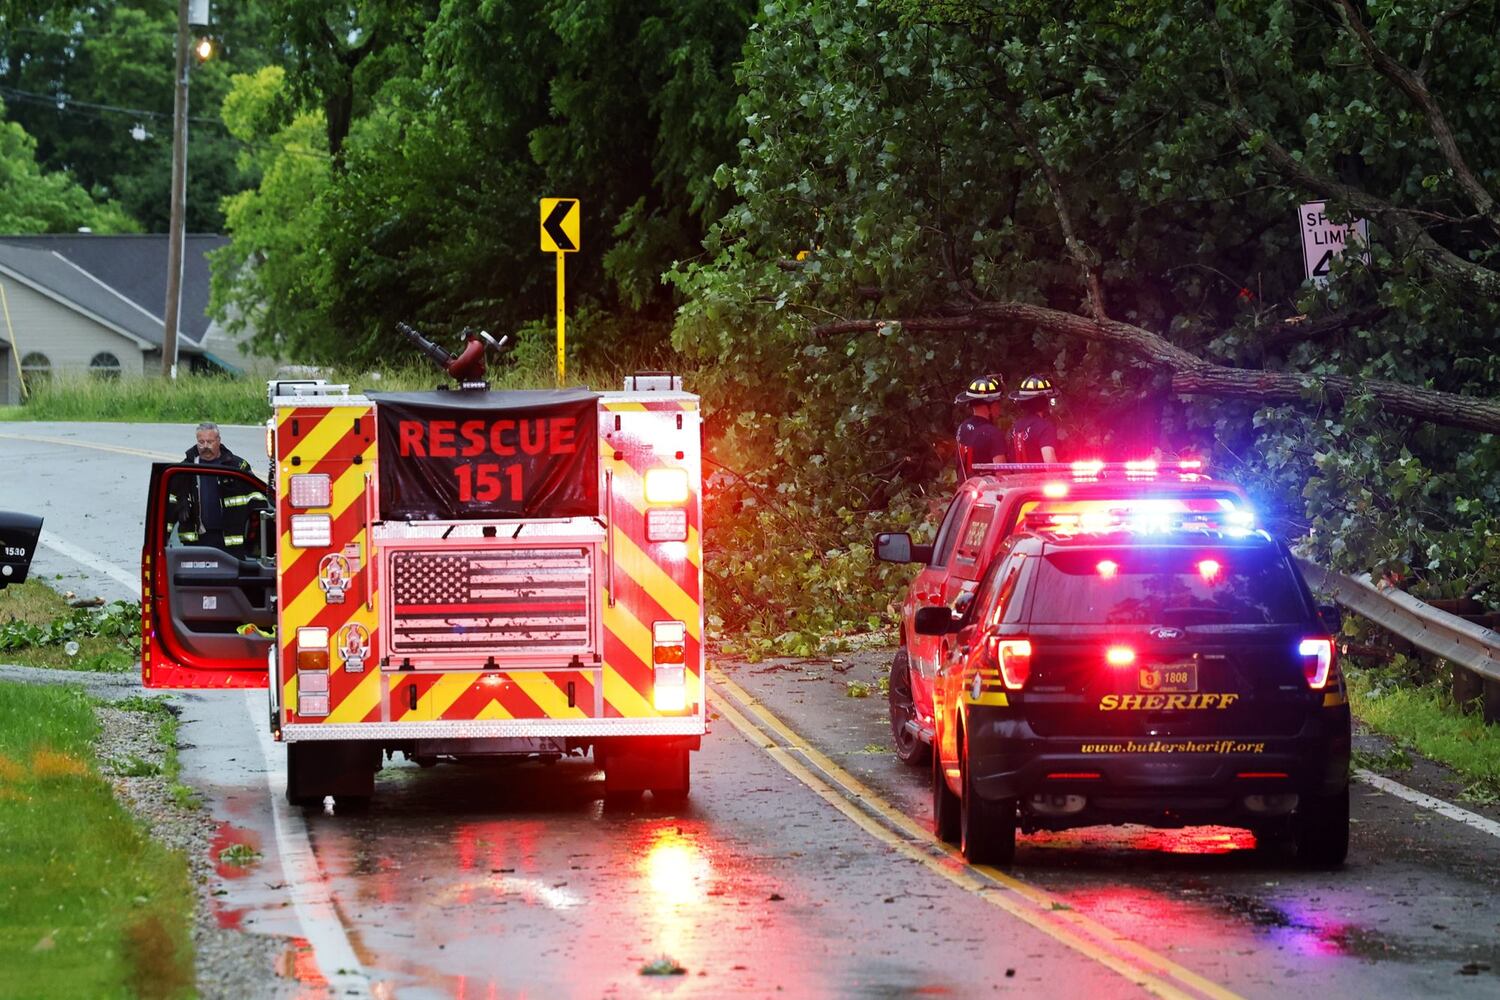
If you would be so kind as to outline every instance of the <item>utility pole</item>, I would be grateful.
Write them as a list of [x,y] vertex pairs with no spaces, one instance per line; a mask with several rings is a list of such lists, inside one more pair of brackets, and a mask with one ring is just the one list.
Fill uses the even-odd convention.
[[176,42],[174,115],[167,278],[162,355],[163,374],[174,381],[177,373],[179,320],[184,250],[188,108],[188,80],[189,0],[178,0],[178,17]]

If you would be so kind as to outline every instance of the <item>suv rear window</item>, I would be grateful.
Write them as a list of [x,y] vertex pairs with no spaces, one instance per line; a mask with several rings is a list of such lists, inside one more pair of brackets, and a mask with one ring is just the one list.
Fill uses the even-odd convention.
[[1289,624],[1305,621],[1307,613],[1294,572],[1277,549],[1215,549],[1204,547],[1120,547],[1051,551],[1043,557],[1035,582],[1030,621],[1036,624],[1191,625],[1235,624],[1240,625]]

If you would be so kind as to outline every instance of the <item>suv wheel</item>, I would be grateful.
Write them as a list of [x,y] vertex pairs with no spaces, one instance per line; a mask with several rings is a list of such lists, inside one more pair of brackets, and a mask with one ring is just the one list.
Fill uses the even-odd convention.
[[945,843],[954,843],[959,839],[960,817],[960,805],[958,797],[949,790],[946,782],[940,753],[935,749],[930,753],[934,826],[934,832],[938,839]]
[[908,723],[916,718],[911,684],[909,652],[903,647],[896,652],[890,668],[888,688],[890,722],[896,755],[904,762],[916,766],[924,764],[931,748]]
[[962,776],[962,794],[960,804],[960,825],[961,851],[969,864],[1009,866],[1014,859],[1016,836],[1016,818],[1017,802],[1013,797],[990,801],[979,796],[974,786],[965,739],[960,739],[960,764]]
[[1347,787],[1335,795],[1307,798],[1299,808],[1294,818],[1294,829],[1299,861],[1309,867],[1331,869],[1340,867],[1346,859],[1349,840],[1349,791]]

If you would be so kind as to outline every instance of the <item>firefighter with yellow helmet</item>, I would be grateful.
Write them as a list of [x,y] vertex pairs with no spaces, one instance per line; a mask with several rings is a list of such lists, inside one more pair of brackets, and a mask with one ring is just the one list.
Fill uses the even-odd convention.
[[1050,418],[1050,410],[1057,404],[1058,392],[1049,379],[1042,374],[1030,374],[1025,377],[1009,395],[1021,412],[1011,427],[1009,446],[1013,460],[1020,463],[1060,462],[1056,423]]
[[971,414],[960,424],[956,433],[958,477],[960,483],[973,475],[973,467],[978,464],[1006,462],[1006,438],[996,422],[1000,415],[1004,396],[1004,377],[998,374],[986,374],[975,377],[955,399],[956,404],[969,404]]

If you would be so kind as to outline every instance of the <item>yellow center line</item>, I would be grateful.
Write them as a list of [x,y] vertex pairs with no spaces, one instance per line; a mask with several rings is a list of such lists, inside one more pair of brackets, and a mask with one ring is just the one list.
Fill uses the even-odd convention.
[[0,438],[25,442],[33,442],[83,448],[147,458],[163,462],[181,460],[181,456],[68,438],[61,438],[38,435],[20,435],[0,433]]
[[940,876],[1014,916],[1055,940],[1100,963],[1153,995],[1174,1000],[1193,1000],[1193,995],[1110,953],[1065,927],[1058,926],[1033,907],[1002,893],[993,892],[993,886],[969,873],[967,869],[947,864],[933,856],[920,846],[894,832],[852,804],[835,788],[801,763],[786,749],[771,742],[759,728],[738,711],[719,692],[713,691],[716,709],[753,744],[760,747],[780,765],[820,797],[876,839],[898,853],[921,864]]
[[[948,859],[964,863],[959,850],[939,840],[927,827],[885,801],[881,796],[813,746],[746,691],[714,667],[709,669],[711,680],[832,781],[909,837],[909,841],[882,827],[891,837],[913,846],[926,866],[951,880],[948,866],[911,843],[940,847]],[[1059,922],[1072,925],[1073,929],[1114,950],[1128,954],[1134,960],[1132,982],[1139,975],[1167,977],[1212,1000],[1241,1000],[1239,995],[1145,947],[1070,907],[1063,899],[989,866],[967,866],[962,870],[978,872],[987,879],[1030,900],[1046,917],[1044,931],[1051,934]],[[832,788],[828,790],[851,810],[861,812]],[[716,703],[721,710],[726,707],[726,699],[715,691]],[[985,898],[999,905],[1002,897],[987,893]],[[1091,957],[1104,962],[1099,956],[1079,948]],[[1028,907],[1027,912],[1039,912]]]

